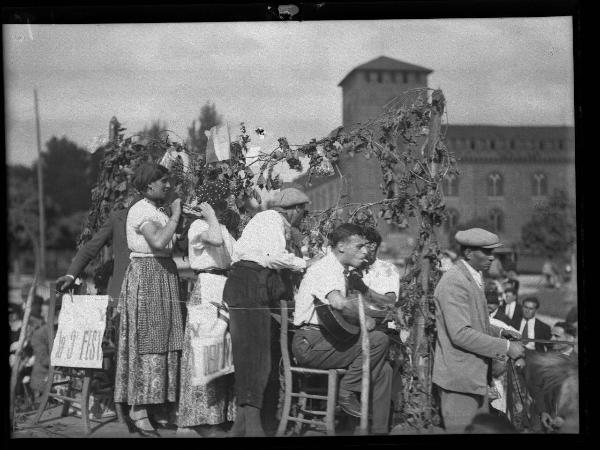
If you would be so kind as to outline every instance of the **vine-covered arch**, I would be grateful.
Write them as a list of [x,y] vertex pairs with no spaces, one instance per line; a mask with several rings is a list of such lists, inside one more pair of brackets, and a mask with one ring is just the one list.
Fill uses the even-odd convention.
[[[211,177],[217,177],[228,182],[239,206],[249,197],[260,199],[257,188],[272,190],[280,188],[282,180],[273,172],[276,165],[285,161],[290,168],[302,171],[302,157],[308,158],[307,182],[316,177],[337,174],[343,178],[337,163],[346,155],[361,154],[364,158],[377,160],[381,170],[381,200],[370,203],[343,203],[341,194],[329,208],[313,212],[304,222],[302,230],[308,240],[309,252],[315,253],[327,244],[327,234],[341,222],[374,223],[377,213],[383,221],[407,228],[412,217],[417,221],[416,242],[401,280],[398,321],[407,336],[403,375],[403,422],[408,428],[423,429],[430,428],[437,422],[431,380],[435,328],[432,291],[440,275],[438,268],[440,253],[435,231],[443,222],[446,213],[441,183],[446,175],[457,174],[455,157],[447,150],[443,124],[445,101],[442,91],[423,88],[407,92],[387,103],[380,116],[350,129],[339,128],[329,136],[303,145],[290,145],[285,137],[278,138],[278,147],[247,164],[246,157],[250,137],[243,122],[236,140],[231,145],[230,160],[206,164],[201,155],[190,153],[183,144],[169,141],[168,133],[164,140],[142,143],[133,136],[125,139],[122,128],[118,128],[115,138],[105,146],[102,167],[98,182],[92,193],[92,207],[79,241],[83,243],[98,229],[112,207],[122,202],[135,166],[144,160],[157,160],[168,152],[173,158],[173,170],[180,196],[188,203],[193,197],[195,184]],[[188,164],[183,165],[184,153]]]

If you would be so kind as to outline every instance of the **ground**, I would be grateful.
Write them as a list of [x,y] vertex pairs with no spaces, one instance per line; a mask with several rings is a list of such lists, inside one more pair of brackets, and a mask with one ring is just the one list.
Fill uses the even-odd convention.
[[[47,409],[37,425],[31,423],[34,413],[18,416],[16,422],[17,426],[13,433],[13,437],[18,438],[47,437],[66,437],[81,438],[86,437],[81,419],[73,415],[60,417],[62,406],[55,406]],[[571,295],[565,286],[554,289],[545,288],[540,275],[527,275],[519,277],[520,283],[519,295],[521,299],[533,295],[537,296],[541,304],[538,314],[539,318],[551,325],[557,321],[564,320],[568,311],[576,302],[576,296]],[[130,434],[126,426],[118,422],[115,418],[92,423],[92,432],[89,437],[108,438],[133,438],[140,437],[136,434]],[[172,430],[160,430],[161,437],[177,437],[176,432]],[[400,434],[401,430],[392,430],[392,434]],[[323,435],[319,433],[313,435]]]

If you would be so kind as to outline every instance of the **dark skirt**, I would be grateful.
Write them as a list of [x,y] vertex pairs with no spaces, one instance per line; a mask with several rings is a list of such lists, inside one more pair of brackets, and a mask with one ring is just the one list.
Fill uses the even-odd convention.
[[115,385],[115,402],[127,402],[131,405],[158,404],[177,401],[180,352],[183,346],[183,325],[179,291],[179,278],[175,264],[171,258],[147,258],[133,258],[127,269],[121,292],[121,300],[118,306],[120,314],[120,324]]

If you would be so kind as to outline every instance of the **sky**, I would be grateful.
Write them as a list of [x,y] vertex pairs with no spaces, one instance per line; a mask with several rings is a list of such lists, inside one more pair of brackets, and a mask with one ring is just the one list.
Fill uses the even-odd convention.
[[[277,137],[286,136],[290,144],[303,144],[326,135],[342,123],[342,90],[337,85],[354,67],[383,55],[434,70],[429,77],[429,87],[442,89],[447,100],[448,124],[541,125],[574,125],[572,21],[570,17],[536,18],[442,19],[293,22],[265,22],[142,24],[3,25],[6,150],[6,164],[31,164],[37,157],[33,88],[38,91],[42,147],[53,136],[64,136],[85,148],[93,149],[96,142],[107,137],[109,120],[115,115],[126,129],[125,135],[134,134],[156,119],[167,123],[173,141],[187,138],[187,129],[207,101],[213,102],[234,131],[243,120],[250,131],[260,126],[266,131],[263,141],[251,131],[252,145],[268,152],[277,146]],[[282,169],[283,178],[288,181],[297,173]]]

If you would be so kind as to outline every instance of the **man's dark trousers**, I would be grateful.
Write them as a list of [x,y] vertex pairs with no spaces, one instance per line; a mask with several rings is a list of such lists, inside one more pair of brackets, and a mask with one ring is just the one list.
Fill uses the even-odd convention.
[[[340,383],[340,388],[359,393],[362,389],[362,367],[363,357],[360,337],[346,345],[337,344],[333,338],[325,336],[321,331],[315,329],[300,329],[295,333],[292,345],[293,353],[300,365],[308,367],[321,369],[348,368]],[[389,339],[383,332],[372,330],[369,334],[370,350],[370,370],[373,410],[372,433],[387,433],[389,429],[389,422],[391,401],[392,369],[385,359],[388,353]]]

